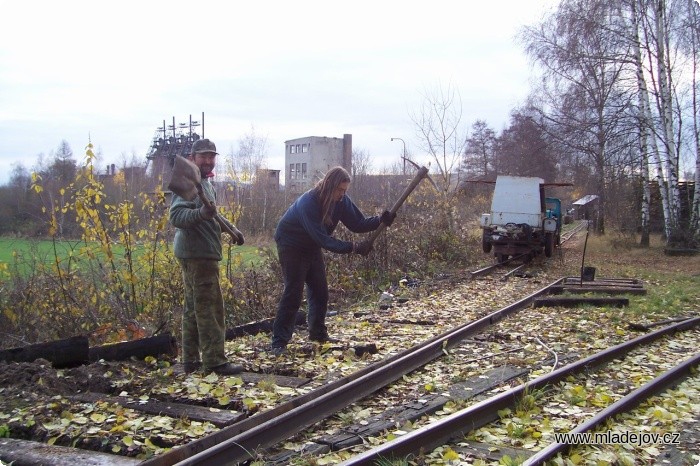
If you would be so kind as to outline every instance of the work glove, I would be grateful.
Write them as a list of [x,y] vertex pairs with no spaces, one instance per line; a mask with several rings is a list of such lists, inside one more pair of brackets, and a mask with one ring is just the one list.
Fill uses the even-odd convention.
[[396,213],[393,213],[388,210],[386,210],[381,214],[380,218],[381,222],[385,224],[387,226],[385,227],[390,227],[395,219],[396,217]]
[[367,256],[373,248],[373,243],[367,239],[363,241],[359,242],[353,244],[353,252],[363,256]]
[[236,235],[233,238],[238,246],[239,244],[239,246],[244,244],[244,238],[243,233],[234,226],[232,226],[233,233]]
[[206,205],[208,204],[203,204],[199,209],[199,213],[202,219],[205,220],[211,220],[215,217],[217,213],[216,207],[213,203],[209,206]]

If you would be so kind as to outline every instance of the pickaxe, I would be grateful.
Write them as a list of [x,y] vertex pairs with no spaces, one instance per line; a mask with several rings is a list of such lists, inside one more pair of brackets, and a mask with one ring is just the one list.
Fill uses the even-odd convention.
[[[168,189],[179,196],[188,201],[192,201],[198,196],[206,206],[210,208],[214,205],[208,197],[204,194],[201,182],[201,174],[199,169],[196,164],[184,157],[180,156],[176,156],[174,162]],[[229,226],[217,212],[215,219],[220,225],[222,230],[228,233],[238,244],[242,244],[240,236],[233,230]]]
[[[414,162],[409,159],[404,157],[404,160],[410,163],[419,170],[418,171],[408,186],[404,190],[400,197],[396,201],[389,211],[390,211],[393,216],[403,204],[407,198],[424,178],[426,179],[437,189],[435,182],[430,177],[428,174],[429,170],[424,166],[419,166]],[[370,233],[368,239],[372,244],[376,239],[386,228],[386,224],[382,223],[377,229]]]

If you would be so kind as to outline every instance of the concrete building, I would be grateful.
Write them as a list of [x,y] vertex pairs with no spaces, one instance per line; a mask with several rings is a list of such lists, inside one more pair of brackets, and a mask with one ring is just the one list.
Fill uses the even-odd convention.
[[314,186],[325,174],[331,168],[335,166],[342,166],[351,173],[352,157],[352,135],[346,133],[343,138],[321,137],[312,136],[285,141],[285,185],[287,190],[294,192],[303,192]]

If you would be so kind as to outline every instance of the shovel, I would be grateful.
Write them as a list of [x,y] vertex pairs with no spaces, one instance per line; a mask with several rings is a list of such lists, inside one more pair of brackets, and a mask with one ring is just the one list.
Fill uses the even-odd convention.
[[[209,198],[204,194],[200,179],[201,175],[199,168],[194,163],[182,156],[176,156],[174,162],[168,189],[179,196],[188,201],[192,201],[198,196],[207,207],[211,208],[213,204]],[[229,226],[217,212],[215,219],[220,225],[222,230],[228,233],[234,240],[239,241],[239,236]]]

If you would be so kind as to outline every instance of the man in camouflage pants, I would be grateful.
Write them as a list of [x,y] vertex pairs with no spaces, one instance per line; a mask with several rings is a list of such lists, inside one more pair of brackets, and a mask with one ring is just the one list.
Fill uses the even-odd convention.
[[214,188],[208,180],[214,168],[217,154],[215,144],[207,139],[201,139],[194,142],[189,159],[199,167],[202,178],[201,182],[204,193],[213,203],[210,208],[198,198],[192,201],[188,201],[174,194],[169,216],[171,225],[176,227],[174,242],[174,253],[182,269],[185,295],[185,305],[182,323],[182,358],[185,372],[189,373],[202,368],[205,373],[215,372],[220,375],[232,375],[242,372],[242,366],[229,363],[224,351],[225,331],[224,303],[220,286],[219,263],[222,259],[221,227],[219,220],[227,223],[237,237],[236,242],[243,245],[243,235],[230,222],[217,215],[214,203],[216,199]]

